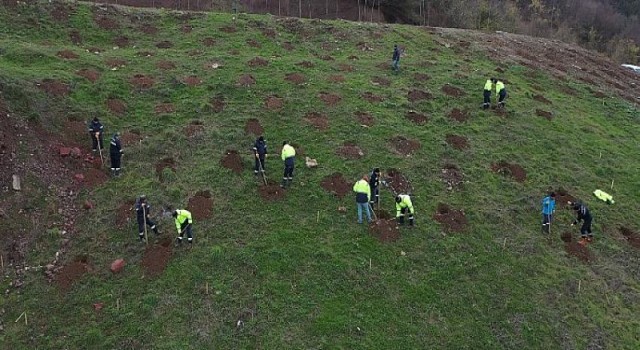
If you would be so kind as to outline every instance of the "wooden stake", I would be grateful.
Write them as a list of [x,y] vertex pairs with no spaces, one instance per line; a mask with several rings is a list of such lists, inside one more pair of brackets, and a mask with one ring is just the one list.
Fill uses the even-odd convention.
[[116,309],[119,310],[120,306],[119,298],[117,298],[116,303]]
[[372,268],[372,260],[370,257],[370,262],[369,267],[371,271]]
[[319,219],[320,211],[317,211],[317,223],[319,223]]
[[2,270],[4,270],[4,267],[3,254],[0,254],[0,262]]
[[20,314],[18,318],[13,322],[16,323],[22,318],[22,317],[26,315],[26,312],[24,312]]
[[28,325],[27,315],[26,311],[24,312],[25,318],[24,316],[25,320],[25,325]]
[[612,190],[614,185],[614,180],[612,180],[611,187]]
[[507,239],[505,236],[503,243],[503,250],[504,250],[506,246]]
[[578,292],[580,292],[581,288],[581,280],[579,280],[578,288]]
[[208,281],[207,283],[206,281],[206,295],[210,294],[209,293]]

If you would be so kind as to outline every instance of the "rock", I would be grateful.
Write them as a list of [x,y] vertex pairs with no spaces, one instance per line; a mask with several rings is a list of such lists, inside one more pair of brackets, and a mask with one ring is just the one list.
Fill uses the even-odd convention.
[[59,152],[60,156],[65,157],[69,156],[71,153],[71,148],[65,147],[61,147],[59,150]]
[[82,152],[81,151],[78,147],[75,147],[71,149],[70,153],[73,157],[78,158],[82,156]]
[[338,212],[342,213],[346,213],[347,209],[345,208],[347,207],[342,206],[338,207]]
[[93,306],[96,311],[100,311],[103,308],[104,304],[105,303],[94,303]]
[[47,264],[45,267],[47,271],[50,271],[54,269],[55,265],[51,264]]
[[316,159],[312,159],[308,157],[305,157],[305,163],[308,168],[314,168],[318,166]]
[[112,263],[110,269],[114,274],[117,273],[121,272],[124,268],[126,264],[125,260],[123,259],[118,259],[113,262]]
[[75,173],[74,178],[79,181],[83,181],[84,179],[84,175],[82,174],[76,174]]
[[12,178],[12,182],[13,190],[18,191],[22,190],[21,189],[21,184],[20,177],[17,175],[13,175]]
[[86,200],[83,205],[83,207],[85,210],[89,210],[94,208],[94,203],[92,201],[88,200]]

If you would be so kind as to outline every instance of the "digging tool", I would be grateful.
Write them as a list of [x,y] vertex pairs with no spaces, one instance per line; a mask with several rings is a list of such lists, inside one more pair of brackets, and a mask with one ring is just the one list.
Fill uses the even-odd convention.
[[96,139],[98,148],[101,161],[103,168],[104,166],[104,159],[102,151],[102,149],[99,138],[99,132],[96,132],[94,135],[94,136]]
[[142,206],[143,214],[144,233],[145,244],[148,244],[147,227],[147,222],[146,205],[140,205]]
[[373,214],[374,220],[376,221],[378,220],[377,215],[375,212],[374,208],[373,207],[369,202],[368,205],[370,209]]
[[264,184],[267,185],[267,181],[266,177],[262,163],[262,162],[259,157],[258,153],[256,151],[255,155],[258,160],[259,167],[259,171],[261,174]]

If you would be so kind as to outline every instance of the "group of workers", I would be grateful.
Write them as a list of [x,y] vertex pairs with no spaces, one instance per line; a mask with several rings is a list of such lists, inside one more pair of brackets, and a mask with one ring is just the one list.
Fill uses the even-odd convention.
[[[592,226],[592,216],[589,210],[585,204],[579,201],[574,202],[568,201],[568,205],[576,212],[576,217],[570,226],[574,226],[580,223],[583,223],[580,229],[581,239],[577,242],[583,246],[593,241]],[[555,200],[556,194],[552,191],[549,195],[542,199],[542,212],[543,216],[542,225],[542,232],[548,234],[550,233],[551,225],[556,203]]]
[[495,86],[496,95],[497,101],[497,108],[504,108],[506,103],[507,91],[505,85],[503,81],[495,78],[490,78],[485,82],[483,96],[484,96],[483,109],[489,109],[491,106],[491,98],[494,84]]
[[[363,211],[366,215],[368,223],[372,223],[371,212],[373,206],[379,203],[379,186],[387,183],[382,180],[381,173],[379,168],[374,168],[369,175],[365,175],[353,185],[353,189],[356,201],[358,223],[363,224]],[[400,226],[405,224],[405,216],[408,216],[410,226],[414,227],[414,217],[415,211],[409,194],[395,194],[395,201],[396,213],[395,218]]]

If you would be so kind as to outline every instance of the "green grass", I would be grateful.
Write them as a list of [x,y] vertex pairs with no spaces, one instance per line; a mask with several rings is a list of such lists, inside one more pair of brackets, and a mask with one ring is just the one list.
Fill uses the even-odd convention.
[[[188,21],[195,29],[187,35],[179,30],[184,21],[172,12],[123,9],[119,30],[105,31],[95,27],[91,6],[79,4],[67,25],[51,20],[47,5],[0,9],[0,80],[9,108],[64,135],[65,120],[100,115],[110,132],[137,130],[147,137],[140,145],[125,149],[124,175],[80,196],[96,201],[96,209],[82,217],[65,262],[85,254],[94,268],[64,294],[37,273],[27,273],[25,287],[0,299],[4,330],[0,332],[0,342],[13,349],[201,349],[206,348],[329,349],[527,349],[588,348],[635,349],[639,347],[640,255],[616,232],[619,224],[638,230],[638,108],[614,97],[603,101],[592,97],[586,86],[576,81],[560,82],[540,70],[535,81],[524,74],[529,68],[516,65],[505,66],[511,96],[506,117],[479,110],[481,87],[496,65],[473,49],[461,55],[434,42],[435,35],[411,26],[357,24],[340,21],[301,21],[298,32],[286,31],[283,21],[269,16],[240,15],[234,24],[230,14],[196,14]],[[214,199],[213,219],[195,221],[196,245],[191,251],[177,249],[162,276],[145,278],[140,263],[145,248],[137,244],[134,223],[120,230],[114,226],[116,207],[144,192],[156,206],[172,204],[183,208],[193,193],[209,189]],[[413,184],[418,226],[412,230],[402,229],[400,241],[381,244],[356,222],[352,195],[340,200],[319,188],[322,178],[337,171],[354,181],[375,166],[400,169]],[[559,238],[550,245],[539,233],[539,201],[548,188],[564,187],[587,202],[595,216],[596,243],[590,247],[597,260],[587,265],[566,254]],[[265,202],[258,197],[248,149],[254,138],[242,131],[247,118],[259,118],[273,155],[267,161],[270,179],[279,179],[281,164],[275,152],[284,138],[298,144],[321,166],[307,170],[299,158],[294,183],[283,201]],[[470,223],[466,233],[445,234],[431,217],[440,202],[464,211]],[[29,265],[47,264],[55,253],[59,232],[52,228],[29,250],[26,260]],[[421,141],[422,147],[412,157],[401,157],[388,150],[387,140],[398,134]],[[491,172],[491,163],[503,160],[519,163],[527,172],[527,181],[521,184]],[[447,191],[441,180],[441,167],[447,162],[459,165],[467,181],[461,190]],[[36,82],[52,77],[72,84],[70,96],[53,99],[34,87]],[[399,76],[376,65],[387,64],[395,41],[409,47]],[[246,171],[237,176],[219,165],[226,148],[242,152]],[[155,175],[154,163],[169,156],[178,162],[175,178],[161,184]],[[359,161],[343,161],[334,152],[344,141],[355,141],[367,154]],[[328,114],[330,130],[318,132],[302,120],[312,110]],[[129,110],[123,118],[109,113],[104,102],[107,98],[125,99]],[[597,202],[590,193],[597,188],[607,190],[614,179],[615,206]],[[137,91],[128,82],[135,73],[155,77],[153,89]],[[471,148],[458,152],[444,143],[446,134],[466,135]],[[183,134],[183,127],[195,119],[204,121],[204,134],[191,140]],[[428,124],[417,127],[403,117],[411,109],[430,115]],[[414,88],[431,92],[435,98],[412,105],[406,93]],[[353,114],[357,111],[369,111],[377,121],[372,128],[362,128]],[[466,123],[451,122],[446,116],[453,107],[471,111]],[[102,76],[94,85],[74,73],[81,68],[97,69]],[[329,91],[343,96],[337,107],[326,107],[317,94]],[[266,110],[263,99],[276,94],[286,101],[281,111]],[[449,98],[439,90],[447,82],[465,90],[465,97]],[[553,105],[542,105],[532,99],[535,84],[542,85]],[[572,213],[559,210],[555,232],[568,231]],[[108,264],[121,256],[129,263],[121,275],[110,275]],[[141,34],[135,14],[160,29],[156,35]],[[228,104],[222,113],[212,113],[209,100],[220,93]],[[295,87],[283,79],[290,72],[302,72],[309,82]],[[158,116],[153,111],[156,103],[174,103],[177,113]],[[238,76],[252,73],[258,83],[249,88],[235,86]],[[127,60],[125,68],[111,71],[104,62],[111,57]],[[197,74],[204,82],[195,88],[180,84],[181,78]],[[129,37],[131,46],[114,50],[112,39],[121,35]],[[367,90],[386,99],[373,105],[359,98]],[[159,60],[173,60],[178,69],[163,72],[154,65]],[[81,56],[76,60],[61,60],[55,53],[67,48]],[[270,60],[267,67],[250,68],[246,62],[257,56]],[[74,28],[82,34],[83,44],[74,47],[67,34]],[[551,122],[535,115],[536,108],[554,111],[555,117]],[[390,88],[370,84],[374,75],[392,80]],[[165,235],[174,236],[173,223],[165,219],[160,222]],[[274,28],[279,34],[274,40],[263,36],[259,27]],[[385,210],[394,210],[390,191],[382,192]],[[347,82],[333,85],[326,78],[332,74],[343,74]],[[562,83],[577,89],[578,96],[568,96],[559,89]],[[429,82],[414,82],[413,73],[428,73]],[[167,39],[175,45],[169,49],[157,49],[154,44]],[[29,325],[14,322],[23,311],[28,311]],[[338,72],[340,62],[355,66],[355,72]],[[249,47],[245,42],[252,37],[263,45],[259,50]],[[211,49],[201,45],[205,36],[218,41]],[[355,44],[365,41],[375,50],[361,52]],[[220,61],[220,69],[203,69],[205,62]],[[307,70],[295,64],[307,59],[316,67]],[[238,32],[228,34],[218,29],[236,24]],[[329,53],[319,46],[328,41],[337,49]],[[99,56],[85,51],[88,46],[105,50]],[[296,47],[291,53],[280,46],[287,40]],[[334,56],[336,61],[323,61],[313,54]],[[154,51],[152,58],[138,57],[140,51]],[[100,313],[92,309],[95,302],[106,304]],[[346,216],[337,212],[338,205],[348,207]]]

